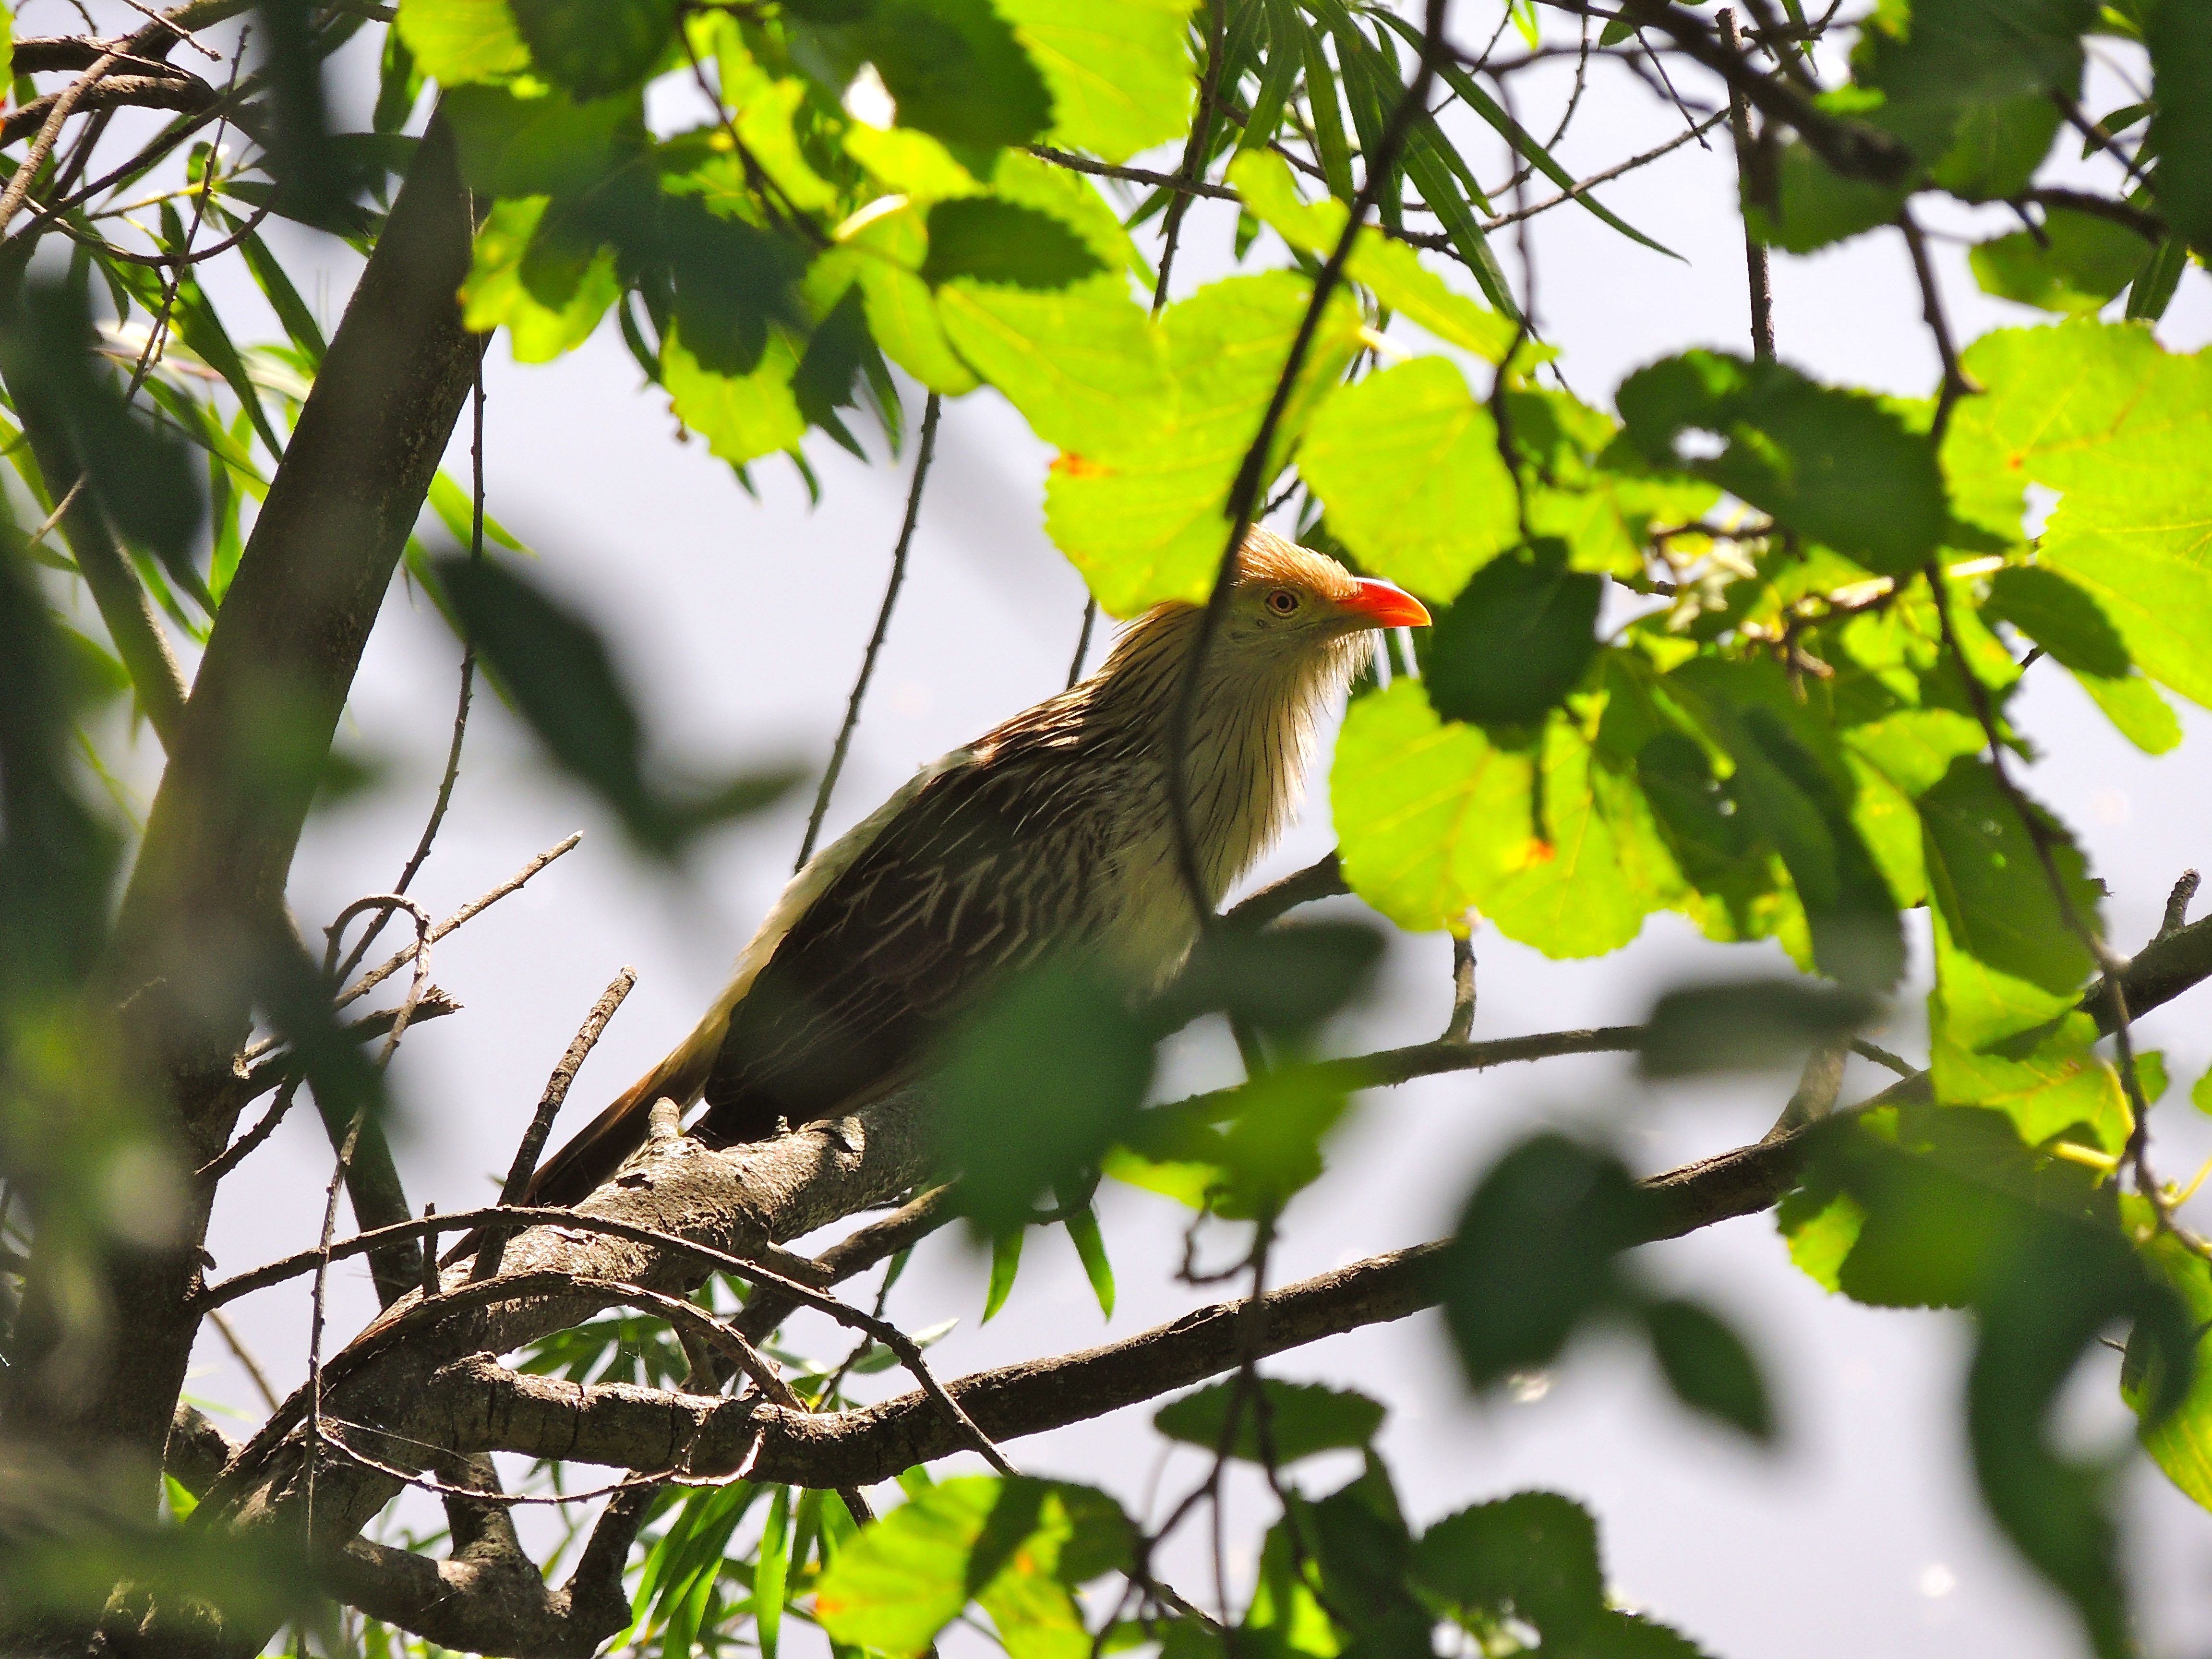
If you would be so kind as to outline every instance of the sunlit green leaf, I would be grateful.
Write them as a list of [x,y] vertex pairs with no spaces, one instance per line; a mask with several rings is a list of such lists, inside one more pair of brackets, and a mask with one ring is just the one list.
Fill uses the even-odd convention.
[[1442,359],[1425,358],[1391,368],[1332,394],[1316,416],[1298,455],[1299,471],[1327,505],[1330,528],[1367,568],[1425,597],[1441,600],[1458,593],[1475,571],[1520,538],[1514,484],[1498,453],[1497,429],[1488,410],[1474,398],[1457,368]]
[[611,250],[588,244],[560,247],[557,238],[539,239],[550,198],[532,197],[496,201],[476,240],[472,267],[461,291],[465,326],[477,332],[507,326],[515,361],[542,363],[574,349],[588,337],[622,291]]
[[[2142,1200],[2130,1202],[2137,1222],[2138,1252],[2148,1272],[2180,1300],[2196,1340],[2194,1367],[2187,1392],[2165,1415],[2147,1415],[2140,1431],[2144,1449],[2176,1486],[2206,1509],[2212,1510],[2212,1271],[2172,1233],[2157,1230],[2142,1212],[2148,1208]],[[2123,1371],[2123,1393],[2131,1407],[2142,1415],[2164,1390],[2147,1374],[2155,1361],[2150,1345],[2130,1344],[2129,1360]]]
[[1052,101],[1051,143],[1097,155],[1108,162],[1121,162],[1141,150],[1181,137],[1188,127],[1194,82],[1187,30],[1192,0],[1099,0],[1076,9],[1048,0],[994,0],[1042,78]]
[[529,52],[507,0],[403,0],[395,27],[422,74],[447,87],[493,80],[519,73],[530,67]]
[[2212,352],[2182,357],[2165,353],[2145,326],[2084,322],[1986,335],[1967,352],[1966,367],[1988,393],[1962,404],[1945,442],[1944,467],[1959,489],[1961,514],[2004,533],[2017,534],[2024,486],[2033,481],[2063,493],[2040,544],[2038,560],[2092,595],[2145,673],[2201,703],[2212,704],[2212,559],[2204,526],[2212,520],[2212,485],[2195,459],[2212,448]]
[[798,362],[781,334],[772,337],[757,368],[742,375],[722,373],[704,368],[673,329],[663,341],[661,361],[662,379],[678,418],[705,438],[714,454],[738,466],[767,454],[796,447],[806,426],[791,384]]

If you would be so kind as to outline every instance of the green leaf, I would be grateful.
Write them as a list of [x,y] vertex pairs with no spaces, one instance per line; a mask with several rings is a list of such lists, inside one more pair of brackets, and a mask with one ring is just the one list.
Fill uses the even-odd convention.
[[748,373],[731,374],[706,368],[674,328],[664,338],[660,360],[663,381],[679,420],[707,440],[712,453],[738,467],[763,455],[795,448],[806,429],[791,382],[798,365],[789,346],[781,335],[772,337],[757,367]]
[[2022,3],[1993,4],[1985,0],[1917,0],[1909,15],[1901,9],[1877,15],[1853,57],[1861,82],[1882,94],[1865,118],[1905,142],[1941,185],[1972,200],[2009,198],[2024,188],[2050,146],[2061,115],[2050,94],[2078,91],[2082,60],[2079,35],[2094,15],[2094,0],[2023,0]]
[[2145,1449],[2179,1488],[2206,1509],[2212,1510],[2212,1352],[2205,1340],[2212,1332],[2212,1271],[2174,1235],[2149,1227],[2147,1239],[2139,1235],[2138,1254],[2147,1271],[2180,1301],[2195,1338],[2194,1363],[2186,1393],[2162,1415],[2152,1408],[2162,1395],[2171,1402],[2171,1393],[2151,1374],[2154,1363],[2150,1344],[2130,1344],[2122,1377],[2122,1395],[2140,1417],[2140,1437]]
[[1978,1339],[1967,1382],[1967,1428],[1978,1481],[1992,1516],[2026,1558],[2072,1603],[2100,1659],[2123,1659],[2136,1653],[2109,1508],[2110,1467],[2069,1458],[2052,1441],[2054,1407],[2082,1356],[2115,1318],[2133,1316],[2130,1347],[2160,1385],[2146,1414],[2159,1419],[2183,1402],[2199,1339],[2178,1296],[2144,1268],[2118,1231],[2048,1223],[2027,1231],[2006,1263],[2008,1269],[1979,1302]]
[[1605,1612],[1605,1590],[1595,1522],[1583,1506],[1556,1494],[1531,1491],[1473,1507],[1440,1519],[1422,1535],[1414,1552],[1411,1572],[1417,1583],[1466,1613],[1515,1617],[1536,1628],[1547,1648],[1555,1643],[1567,1650]]
[[[1667,858],[1632,767],[1609,763],[1572,719],[1553,718],[1529,741],[1510,746],[1473,726],[1440,720],[1421,685],[1405,681],[1355,702],[1338,744],[1330,788],[1346,879],[1354,890],[1401,926],[1422,930],[1457,925],[1476,906],[1505,934],[1559,957],[1596,955],[1634,939],[1645,914],[1674,899],[1672,864],[1655,871],[1647,860]],[[1542,823],[1536,822],[1540,768]]]
[[1324,1172],[1322,1143],[1340,1118],[1348,1102],[1342,1084],[1310,1070],[1285,1069],[1253,1079],[1241,1092],[1241,1113],[1222,1137],[1220,1156],[1222,1180],[1213,1201],[1217,1212],[1233,1220],[1273,1216]]
[[1082,239],[1059,220],[1036,210],[988,196],[960,196],[936,204],[927,214],[928,252],[920,274],[933,288],[955,278],[1036,290],[1060,290],[1101,272],[1104,265]]
[[1876,1015],[1881,1004],[1862,993],[1798,978],[1766,977],[1721,981],[1668,990],[1658,999],[1646,1021],[1639,1069],[1648,1078],[1668,1079],[1729,1071],[1762,1070],[1797,1064],[1809,1048],[1849,1036]]
[[1934,916],[1937,977],[1948,1035],[1960,1044],[1978,1048],[2052,1019],[2072,1007],[2094,962],[2075,926],[2100,927],[2097,890],[2083,875],[2082,860],[2061,827],[2046,818],[2041,830],[2066,885],[2071,916],[2053,891],[2029,830],[1985,763],[1961,757],[1920,801]]
[[984,1228],[1000,1234],[1025,1219],[1038,1193],[1097,1163],[1140,1106],[1153,1073],[1152,1040],[1128,1009],[1125,988],[1085,963],[1051,961],[1026,970],[951,1035],[934,1073],[939,1086],[935,1121],[944,1155],[963,1173],[962,1207]]
[[1857,1242],[1866,1218],[1865,1210],[1846,1193],[1801,1187],[1785,1197],[1777,1210],[1777,1224],[1784,1236],[1793,1264],[1832,1294],[1839,1291],[1839,1271]]
[[2115,1155],[2126,1145],[2134,1121],[2118,1070],[2095,1050],[2099,1033],[2091,1017],[2075,1012],[2055,1023],[1978,1049],[1955,1038],[1941,988],[1930,999],[1932,1081],[1936,1098],[1944,1103],[1985,1107],[2008,1116],[2023,1140],[2037,1145],[2069,1132]]
[[211,613],[215,605],[192,560],[193,548],[204,509],[203,484],[186,446],[173,428],[153,425],[125,401],[117,371],[96,353],[90,319],[82,294],[38,283],[27,285],[0,319],[0,358],[26,423],[53,432],[83,470],[88,489],[116,530],[127,541],[153,551],[168,576]]
[[[764,1659],[775,1659],[791,1560],[791,1501],[793,1487],[780,1486],[774,1490],[755,1568],[753,1599],[757,1643]],[[688,1640],[677,1651],[689,1651]]]
[[1385,1469],[1370,1449],[1364,1475],[1310,1507],[1304,1520],[1313,1538],[1320,1579],[1318,1599],[1352,1640],[1346,1646],[1353,1654],[1414,1656],[1430,1651],[1431,1615],[1413,1596],[1406,1581],[1413,1546]]
[[2208,1069],[2207,1073],[2193,1085],[2191,1095],[2191,1104],[2202,1112],[2212,1116],[2212,1069]]
[[1474,398],[1457,368],[1440,358],[1423,358],[1387,369],[1334,392],[1316,412],[1298,456],[1300,474],[1326,504],[1331,532],[1368,568],[1417,593],[1439,600],[1461,592],[1475,571],[1521,538],[1513,482],[1498,453],[1497,428],[1488,410]]
[[582,98],[602,96],[640,83],[659,63],[673,44],[677,9],[672,0],[507,0],[517,30],[528,48],[532,65],[550,80]]
[[449,88],[468,83],[494,81],[520,73],[530,67],[530,56],[507,0],[402,0],[395,27],[422,74]]
[[[1268,1441],[1279,1467],[1325,1451],[1367,1446],[1379,1430],[1386,1414],[1384,1406],[1364,1395],[1316,1383],[1294,1383],[1264,1376],[1258,1381],[1267,1417]],[[1231,1401],[1243,1385],[1234,1379],[1217,1382],[1169,1402],[1154,1413],[1153,1426],[1166,1437],[1200,1448],[1210,1455],[1222,1448]],[[1263,1461],[1256,1402],[1248,1395],[1243,1400],[1230,1455],[1254,1463]]]
[[1116,1300],[1115,1281],[1095,1206],[1088,1205],[1067,1217],[1066,1226],[1068,1236],[1076,1249],[1103,1317],[1110,1322]]
[[1674,1394],[1684,1405],[1714,1418],[1763,1443],[1771,1442],[1777,1434],[1771,1402],[1760,1368],[1739,1334],[1723,1319],[1694,1300],[1674,1299],[1654,1302],[1642,1310],[1656,1358]]
[[1448,1326],[1468,1379],[1479,1388],[1493,1385],[1514,1372],[1540,1368],[1556,1359],[1579,1323],[1620,1304],[1624,1292],[1615,1257],[1639,1237],[1647,1204],[1632,1179],[1615,1158],[1547,1132],[1522,1142],[1496,1164],[1478,1186],[1435,1267]]
[[[1449,289],[1438,276],[1421,264],[1414,249],[1384,238],[1372,227],[1363,227],[1346,267],[1346,274],[1372,290],[1382,306],[1447,342],[1499,363],[1513,350],[1519,331],[1515,323]],[[1231,162],[1227,177],[1252,210],[1295,249],[1326,257],[1333,252],[1349,218],[1349,207],[1332,198],[1310,205],[1300,200],[1287,163],[1270,150],[1245,150]]]
[[1083,1659],[1091,1646],[1071,1589],[1130,1563],[1133,1533],[1114,1500],[1090,1488],[1059,1483],[967,1476],[924,1488],[842,1548],[819,1579],[814,1614],[833,1641],[902,1656],[920,1654],[972,1597],[988,1613],[1014,1659]]
[[898,125],[929,132],[952,143],[988,148],[1033,143],[1053,122],[1054,100],[1046,82],[1018,40],[1009,20],[986,0],[879,0],[860,28],[858,40],[865,56],[873,62],[896,105]]
[[1875,860],[1852,809],[1859,780],[1808,746],[1802,724],[1778,712],[1775,703],[1790,702],[1786,690],[1775,696],[1765,665],[1739,665],[1693,658],[1665,678],[1669,692],[1686,703],[1734,765],[1727,792],[1754,835],[1778,853],[1796,888],[1809,931],[1812,957],[1820,970],[1850,988],[1880,991],[1894,984],[1904,968],[1904,945],[1895,895]]
[[2178,720],[2151,683],[2134,670],[2124,643],[2094,597],[2054,569],[2012,567],[1991,578],[1985,617],[2010,623],[2073,674],[2125,737],[2149,753],[2162,753],[2179,744],[2181,734]]
[[1005,1305],[1016,1280],[1023,1249],[1025,1228],[1018,1223],[1005,1231],[994,1234],[991,1238],[991,1265],[981,1322],[988,1323]]
[[2033,481],[2063,493],[2039,546],[2038,560],[2092,595],[2145,673],[2195,701],[2212,706],[2212,554],[2201,527],[2212,518],[2212,485],[2196,459],[2212,448],[2212,352],[2182,358],[2165,353],[2146,326],[2085,322],[1986,335],[1966,354],[1966,368],[1988,392],[1962,404],[1947,437],[1943,463],[1958,491],[1961,514],[2010,537],[2018,536],[2024,484]]
[[737,777],[704,788],[677,787],[648,769],[641,722],[604,642],[590,623],[546,594],[503,562],[459,554],[437,562],[435,573],[471,641],[560,765],[599,795],[642,849],[669,857],[700,830],[768,805],[794,781],[791,775]]
[[1583,677],[1600,648],[1595,630],[1606,580],[1601,575],[1570,572],[1565,543],[1545,538],[1522,553],[1495,558],[1480,568],[1434,627],[1424,682],[1437,711],[1447,718],[1490,725],[1520,725],[1539,719],[1562,702]]
[[1046,141],[1061,147],[1092,153],[1109,163],[1120,163],[1141,151],[1182,137],[1189,127],[1195,82],[1187,27],[1193,0],[1098,0],[1077,9],[1049,0],[994,0],[1044,81],[1052,101],[1052,125]]
[[2130,228],[2105,217],[2063,209],[2048,210],[2040,236],[2026,229],[1976,246],[1969,258],[1978,281],[1984,292],[2038,308],[2068,314],[2095,313],[2135,279],[2154,252],[2151,244]]
[[821,303],[831,303],[848,284],[857,284],[862,295],[870,333],[884,355],[933,391],[953,397],[975,388],[978,377],[954,349],[939,317],[936,299],[917,273],[926,251],[926,224],[918,210],[895,203],[891,211],[858,215],[836,234],[842,244],[822,255],[809,272],[809,290]]
[[[1928,442],[1873,397],[1817,384],[1784,365],[1694,350],[1639,370],[1621,385],[1617,398],[1627,441],[1650,462],[1705,477],[1807,537],[1854,557],[1878,574],[1903,574],[1924,564],[1942,541],[1948,515],[1942,475]],[[1723,440],[1721,453],[1704,459],[1680,448],[1682,435],[1694,429]],[[1882,490],[1869,491],[1864,480],[1884,479]]]
[[465,326],[477,333],[507,326],[513,356],[520,362],[546,362],[582,344],[623,291],[612,250],[562,234],[571,228],[547,220],[548,197],[497,199],[476,239],[471,269],[461,289]]
[[[1107,327],[1091,332],[1097,313],[1072,310],[1057,319],[1048,309],[1059,298],[990,289],[997,320],[1021,313],[1022,359],[984,356],[965,313],[984,292],[964,282],[948,284],[939,301],[956,345],[1029,416],[1034,429],[1064,449],[1046,483],[1047,529],[1110,614],[1129,616],[1163,600],[1200,601],[1210,589],[1229,537],[1224,514],[1231,486],[1273,395],[1311,297],[1310,283],[1299,274],[1274,272],[1217,282],[1169,308],[1155,328],[1126,295],[1116,295]],[[1310,412],[1357,352],[1360,314],[1341,289],[1326,304],[1261,476],[1271,479],[1299,438]]]
[[2202,258],[2212,244],[2212,125],[2203,112],[2212,106],[2212,33],[2208,33],[2201,0],[2177,0],[2151,9],[2145,33],[2154,70],[2156,110],[2148,136],[2148,146],[2158,155],[2157,198],[2161,213]]
[[1368,990],[1385,944],[1375,928],[1359,922],[1279,923],[1259,933],[1219,930],[1202,943],[1170,988],[1153,1004],[1150,1017],[1163,1029],[1178,1028],[1202,1013],[1218,1010],[1271,1035],[1298,1036],[1351,1005]]
[[1837,174],[1803,142],[1792,138],[1776,146],[1770,175],[1747,167],[1742,179],[1743,212],[1747,229],[1758,240],[1791,253],[1806,254],[1872,229],[1893,223],[1909,193],[1905,188]]

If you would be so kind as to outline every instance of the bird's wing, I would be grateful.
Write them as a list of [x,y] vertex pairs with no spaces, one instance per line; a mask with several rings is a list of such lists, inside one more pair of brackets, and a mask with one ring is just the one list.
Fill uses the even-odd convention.
[[699,1127],[709,1139],[727,1143],[773,1135],[779,1117],[796,1125],[863,1099],[903,1075],[951,1021],[973,1006],[1003,972],[1081,937],[1106,849],[1099,843],[1103,824],[1073,804],[1097,793],[1072,787],[1081,764],[1066,750],[1038,744],[1016,755],[1002,751],[930,777],[793,921],[733,1009],[704,1091],[709,1109]]

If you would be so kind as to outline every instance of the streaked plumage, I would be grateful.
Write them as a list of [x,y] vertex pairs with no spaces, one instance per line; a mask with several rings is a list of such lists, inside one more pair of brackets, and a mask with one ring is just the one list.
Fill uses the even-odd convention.
[[[708,1103],[694,1133],[718,1146],[751,1139],[862,1103],[909,1078],[939,1033],[1011,973],[1049,951],[1089,951],[1138,988],[1158,984],[1181,963],[1199,928],[1176,860],[1166,779],[1171,714],[1202,614],[1192,605],[1164,605],[1129,625],[1097,673],[938,761],[795,876],[738,960],[729,986],[688,1039],[543,1168],[532,1188],[535,1202],[572,1203],[607,1178],[642,1139],[649,1105],[662,1096]],[[1267,849],[1295,813],[1322,716],[1369,654],[1374,627],[1427,619],[1415,602],[1383,584],[1358,581],[1333,560],[1255,529],[1208,660],[1188,746],[1191,828],[1211,905]]]

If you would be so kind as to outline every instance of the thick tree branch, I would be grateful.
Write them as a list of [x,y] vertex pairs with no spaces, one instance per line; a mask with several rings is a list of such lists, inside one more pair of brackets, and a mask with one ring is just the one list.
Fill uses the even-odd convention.
[[[110,1004],[131,1008],[115,1031],[124,1072],[155,1118],[149,1126],[193,1168],[220,1153],[235,1120],[223,1085],[258,993],[257,958],[282,932],[284,882],[327,748],[371,627],[469,384],[477,343],[462,328],[455,295],[469,260],[471,225],[449,131],[434,121],[351,301],[259,514],[210,639],[155,802],[102,977]],[[9,1404],[19,1431],[136,1455],[149,1483],[166,1438],[195,1328],[188,1306],[207,1212],[204,1194],[171,1247],[111,1256],[100,1290],[112,1328],[130,1334],[94,1386],[60,1392],[23,1385],[41,1366],[19,1365]],[[32,1279],[71,1268],[34,1262]]]

